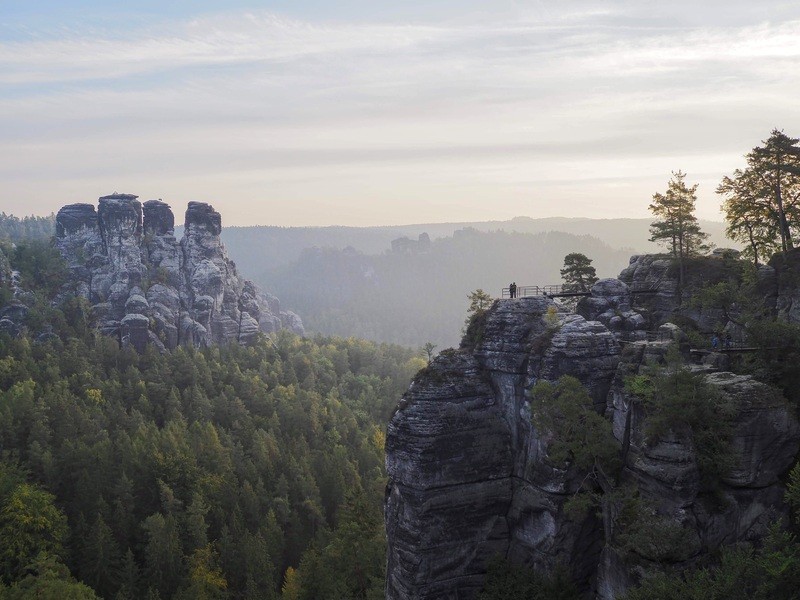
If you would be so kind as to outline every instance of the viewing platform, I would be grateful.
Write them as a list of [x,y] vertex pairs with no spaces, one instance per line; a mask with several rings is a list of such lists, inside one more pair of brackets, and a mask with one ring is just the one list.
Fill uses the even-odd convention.
[[[586,291],[576,290],[573,286],[561,284],[556,285],[532,286],[517,286],[516,291],[516,298],[536,296],[544,296],[553,298],[564,297],[584,297],[592,295],[590,291]],[[650,285],[644,286],[640,285],[629,287],[629,294],[653,294],[658,292],[658,285]],[[501,292],[501,298],[511,298],[509,287],[504,287]]]

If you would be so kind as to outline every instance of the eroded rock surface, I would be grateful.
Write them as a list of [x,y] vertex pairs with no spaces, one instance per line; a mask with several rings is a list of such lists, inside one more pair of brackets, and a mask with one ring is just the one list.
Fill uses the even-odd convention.
[[790,468],[800,444],[800,426],[780,392],[748,377],[718,372],[703,375],[736,409],[733,440],[735,463],[722,479],[716,497],[704,485],[690,431],[671,431],[649,441],[645,407],[627,392],[625,380],[650,364],[663,362],[670,343],[685,345],[685,336],[674,324],[661,325],[656,341],[630,335],[644,329],[642,315],[631,305],[626,282],[606,280],[583,302],[582,314],[557,314],[550,299],[533,297],[497,301],[488,311],[475,345],[444,352],[416,377],[388,425],[386,450],[388,475],[385,516],[389,543],[386,597],[390,599],[471,599],[481,590],[488,562],[495,554],[545,572],[565,564],[589,598],[617,599],[640,579],[642,562],[654,564],[648,556],[634,560],[614,544],[615,503],[604,503],[601,519],[592,511],[582,518],[568,518],[563,505],[581,486],[585,473],[552,463],[548,457],[550,434],[539,433],[531,423],[530,386],[540,379],[554,381],[563,375],[576,376],[590,392],[596,410],[610,419],[623,467],[617,486],[632,485],[643,503],[654,511],[653,517],[683,529],[684,541],[673,561],[688,568],[723,545],[762,538],[769,524],[783,512],[781,476]]
[[142,351],[147,344],[171,349],[181,345],[203,346],[215,343],[248,342],[259,332],[271,333],[284,327],[302,334],[302,323],[295,313],[281,310],[279,302],[239,276],[220,239],[221,217],[208,203],[190,202],[185,216],[185,233],[179,242],[174,235],[174,216],[169,206],[160,200],[149,200],[142,205],[133,194],[114,194],[100,198],[97,210],[90,204],[74,204],[63,207],[56,216],[56,244],[68,263],[71,275],[70,291],[88,299],[100,330]]
[[[671,431],[655,440],[648,440],[646,410],[625,388],[625,378],[640,372],[644,366],[663,362],[668,346],[666,341],[634,343],[628,346],[622,356],[608,396],[606,415],[612,422],[614,435],[620,443],[624,464],[620,484],[634,484],[642,501],[654,508],[658,517],[683,528],[685,536],[681,556],[671,558],[672,567],[678,569],[691,567],[704,556],[716,553],[721,546],[764,538],[769,526],[784,514],[783,487],[779,479],[793,464],[800,445],[800,427],[791,407],[779,391],[748,376],[724,372],[714,372],[703,375],[707,384],[718,391],[733,408],[732,466],[722,477],[717,490],[712,494],[702,484],[698,454],[689,430]],[[607,540],[597,574],[597,599],[612,600],[619,597],[640,578],[642,565],[655,558],[644,556],[620,556],[613,543]]]
[[390,478],[386,502],[386,521],[390,541],[387,598],[473,598],[481,588],[488,561],[497,553],[542,570],[560,563],[569,565],[574,575],[588,588],[601,550],[600,522],[592,515],[575,523],[563,515],[563,504],[580,485],[580,474],[554,467],[547,459],[547,443],[531,425],[527,388],[538,379],[555,379],[566,373],[578,377],[597,398],[604,398],[614,377],[619,344],[604,326],[573,314],[554,324],[553,302],[541,297],[498,302],[487,314],[482,342],[476,347],[441,354],[414,382],[389,423],[387,439],[387,465]]

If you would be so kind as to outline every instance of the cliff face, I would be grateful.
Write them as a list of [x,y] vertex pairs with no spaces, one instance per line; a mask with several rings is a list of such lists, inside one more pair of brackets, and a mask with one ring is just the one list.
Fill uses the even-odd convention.
[[777,478],[791,466],[800,442],[800,428],[790,408],[778,392],[747,377],[715,372],[705,378],[738,406],[733,443],[737,458],[713,502],[701,488],[697,453],[689,436],[680,432],[651,445],[645,441],[646,415],[626,392],[623,380],[649,362],[662,359],[672,338],[681,336],[676,327],[662,327],[663,341],[647,341],[646,329],[652,316],[635,311],[626,284],[616,280],[602,280],[579,306],[579,314],[552,315],[552,301],[542,297],[497,301],[487,313],[479,345],[442,353],[415,379],[389,423],[386,443],[388,478],[385,519],[389,542],[386,596],[391,599],[474,598],[482,586],[488,562],[496,554],[543,571],[564,563],[587,594],[606,599],[618,598],[639,576],[640,565],[618,552],[613,542],[614,508],[606,504],[600,518],[592,512],[576,520],[565,514],[564,503],[579,489],[585,474],[553,463],[548,459],[549,437],[532,426],[529,387],[539,379],[554,381],[564,374],[578,378],[590,392],[595,408],[611,421],[624,463],[620,484],[635,485],[642,500],[656,509],[658,516],[684,528],[688,541],[677,564],[689,565],[721,545],[762,536],[781,509],[782,487]]
[[605,326],[576,315],[566,316],[557,329],[547,315],[553,302],[544,298],[522,298],[512,301],[500,301],[487,313],[483,342],[475,348],[440,355],[413,383],[389,424],[387,439],[387,465],[390,481],[387,493],[386,520],[389,539],[387,598],[471,598],[481,588],[488,561],[497,553],[545,570],[560,562],[570,564],[578,578],[589,581],[602,549],[599,520],[591,516],[578,523],[565,518],[561,506],[580,485],[579,474],[558,469],[546,461],[547,443],[532,427],[526,390],[539,378],[552,380],[569,373],[583,382],[597,405],[604,404],[615,373],[621,346]]
[[264,293],[238,275],[235,265],[228,257],[220,240],[221,218],[211,205],[190,201],[186,212],[184,237],[179,242],[174,236],[174,216],[169,206],[157,199],[141,203],[131,194],[115,194],[100,198],[97,210],[90,204],[74,204],[63,207],[56,216],[56,244],[70,267],[71,291],[89,300],[100,330],[142,350],[150,342],[161,348],[234,342],[248,343],[258,331],[269,333],[285,327],[302,334],[302,325],[296,314],[281,310],[277,299]]

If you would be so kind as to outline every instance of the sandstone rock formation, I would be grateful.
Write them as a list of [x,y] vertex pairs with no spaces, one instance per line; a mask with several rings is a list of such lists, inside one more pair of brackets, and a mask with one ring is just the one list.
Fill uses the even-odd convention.
[[[553,463],[548,459],[549,437],[532,426],[529,387],[539,379],[554,381],[564,374],[579,378],[591,395],[595,408],[611,421],[624,466],[618,483],[635,485],[642,499],[653,506],[657,516],[685,529],[686,540],[677,565],[690,565],[723,545],[764,536],[768,523],[781,512],[782,485],[779,478],[791,466],[800,444],[800,426],[781,393],[748,377],[719,372],[706,375],[707,381],[738,406],[733,443],[738,459],[720,483],[719,502],[711,501],[701,485],[697,451],[684,431],[649,443],[645,434],[647,414],[625,389],[624,380],[648,363],[662,361],[670,342],[684,343],[686,337],[672,324],[661,327],[659,341],[647,340],[648,320],[663,321],[671,304],[670,291],[651,299],[646,317],[634,309],[626,282],[604,279],[579,305],[577,314],[556,314],[551,300],[539,296],[497,301],[485,316],[477,344],[443,352],[417,376],[389,422],[386,445],[387,485],[385,518],[389,543],[386,597],[393,600],[474,598],[481,588],[489,560],[496,555],[543,571],[565,564],[588,596],[609,600],[619,597],[640,577],[639,566],[617,550],[613,542],[614,506],[605,505],[601,519],[592,512],[574,521],[564,510],[564,504],[580,487],[584,474]],[[657,275],[648,275],[639,258],[626,273],[627,282],[665,276],[668,265],[649,265]]]
[[568,315],[557,328],[547,317],[552,300],[532,297],[499,302],[487,314],[483,341],[475,348],[443,353],[415,380],[390,422],[387,437],[387,466],[390,478],[386,503],[386,522],[390,542],[387,581],[387,598],[472,598],[481,588],[487,563],[495,554],[514,556],[518,562],[545,569],[560,563],[570,564],[576,576],[588,584],[602,550],[599,521],[591,515],[577,524],[563,516],[562,505],[581,483],[575,472],[560,470],[546,461],[547,444],[532,427],[526,389],[539,378],[554,379],[569,372],[584,382],[596,403],[604,402],[614,376],[620,348],[614,336],[599,322],[591,322],[578,315]]
[[277,299],[258,290],[252,283],[241,278],[220,241],[221,217],[208,203],[190,202],[186,211],[184,235],[179,242],[174,235],[174,217],[169,205],[159,200],[149,200],[142,205],[133,194],[114,194],[100,198],[97,210],[90,204],[74,204],[63,207],[56,216],[56,244],[69,265],[71,276],[70,293],[76,293],[89,301],[100,330],[142,350],[149,342],[160,348],[174,348],[180,345],[202,346],[214,343],[249,342],[259,332],[270,333],[285,327],[302,334],[302,324],[296,314],[281,309]]
[[628,285],[618,279],[601,279],[593,285],[590,296],[581,299],[576,306],[576,312],[589,320],[597,320],[601,322],[611,331],[617,333],[625,333],[629,339],[643,339],[647,324],[645,318],[633,308],[632,298]]
[[[637,402],[625,388],[624,379],[639,372],[646,365],[662,361],[669,345],[666,340],[655,342],[637,342],[628,346],[620,361],[608,397],[606,412],[625,459],[620,483],[634,483],[642,498],[656,509],[657,515],[685,529],[683,555],[673,558],[678,569],[693,565],[704,556],[715,553],[721,546],[763,538],[770,524],[782,516],[785,509],[782,502],[784,488],[779,479],[792,466],[800,446],[800,427],[792,409],[779,391],[748,376],[724,372],[711,372],[704,376],[705,381],[727,398],[735,409],[732,443],[733,463],[713,495],[703,489],[697,451],[687,430],[673,431],[654,442],[646,440],[647,415],[641,403]],[[606,540],[596,578],[596,597],[603,600],[615,600],[640,578],[641,565],[621,557],[610,540]],[[643,562],[657,560],[647,556],[638,558]]]
[[[711,256],[694,258],[687,269],[683,290],[679,286],[677,269],[672,267],[671,259],[665,255],[639,255],[631,257],[630,264],[620,274],[619,279],[633,289],[653,287],[657,290],[654,294],[639,295],[633,298],[632,309],[644,317],[644,328],[651,330],[671,319],[679,318],[687,321],[701,331],[733,331],[735,337],[740,333],[739,326],[727,317],[737,319],[741,316],[736,307],[732,307],[732,314],[726,316],[721,309],[703,308],[688,301],[705,287],[728,281],[737,286],[741,283],[741,271],[736,265],[735,251],[726,250]],[[800,247],[774,255],[767,265],[759,265],[754,286],[761,301],[763,312],[790,323],[800,323]],[[578,312],[590,318],[603,319],[595,306],[596,300],[584,299],[579,304]]]
[[[687,267],[683,286],[679,285],[678,270],[668,255],[638,255],[631,257],[629,266],[620,273],[619,278],[632,289],[655,288],[655,293],[634,296],[633,309],[643,316],[646,329],[651,330],[672,319],[679,319],[690,322],[697,328],[703,331],[721,330],[728,324],[725,316],[721,310],[713,308],[701,308],[690,301],[702,288],[726,281],[737,283],[741,273],[732,266],[736,259],[724,254],[690,259],[690,263]],[[767,269],[767,276],[772,275],[772,269]],[[774,306],[774,299],[767,301]]]

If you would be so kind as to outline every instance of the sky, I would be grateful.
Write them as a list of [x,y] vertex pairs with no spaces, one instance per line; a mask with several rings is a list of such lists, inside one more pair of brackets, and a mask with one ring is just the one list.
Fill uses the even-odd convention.
[[210,1],[0,0],[0,211],[18,215],[51,213],[67,203],[94,201],[115,191],[166,200],[179,216],[190,199],[213,203],[227,225],[369,225],[506,219],[514,217],[647,217],[651,194],[665,190],[672,171],[684,170],[689,183],[699,183],[697,216],[721,221],[715,188],[723,176],[744,165],[744,155],[777,128],[800,138],[800,3],[771,0],[726,1],[440,0],[392,2],[377,0]]

